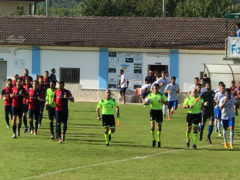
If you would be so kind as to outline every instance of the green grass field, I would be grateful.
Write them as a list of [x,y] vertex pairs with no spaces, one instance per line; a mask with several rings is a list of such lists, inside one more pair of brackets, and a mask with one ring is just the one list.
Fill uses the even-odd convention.
[[[12,139],[12,130],[6,128],[4,117],[3,106],[0,110],[0,179],[37,179],[48,180],[65,179],[69,180],[90,179],[143,179],[192,179],[240,179],[239,162],[240,139],[239,118],[236,119],[235,138],[235,150],[223,149],[223,138],[218,136],[214,130],[212,137],[213,144],[209,145],[205,139],[201,142],[198,142],[198,150],[185,149],[185,135],[186,125],[185,121],[186,111],[181,108],[175,112],[171,121],[164,119],[163,125],[162,142],[162,148],[151,148],[151,140],[149,117],[149,107],[144,107],[141,105],[120,105],[121,119],[121,126],[117,128],[116,132],[113,136],[110,147],[105,146],[103,131],[101,126],[101,122],[97,121],[95,111],[96,107],[96,103],[70,103],[70,112],[67,136],[65,144],[58,144],[57,141],[50,140],[49,125],[46,112],[44,114],[43,124],[39,131],[39,135],[35,136],[22,133],[20,138],[16,139]],[[204,137],[206,137],[207,127],[205,127]]]

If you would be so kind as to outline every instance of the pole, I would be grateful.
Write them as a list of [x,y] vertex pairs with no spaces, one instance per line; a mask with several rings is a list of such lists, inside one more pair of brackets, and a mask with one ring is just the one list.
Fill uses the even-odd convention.
[[49,7],[50,9],[50,0],[46,0],[46,16],[49,16],[50,14]]
[[166,17],[166,0],[163,0],[163,8],[162,6],[163,10],[162,8],[163,12],[163,17]]

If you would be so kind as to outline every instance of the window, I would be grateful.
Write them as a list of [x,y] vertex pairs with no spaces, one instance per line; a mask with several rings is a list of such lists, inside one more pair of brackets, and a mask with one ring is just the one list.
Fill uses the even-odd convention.
[[80,83],[80,68],[60,68],[60,81],[64,81],[66,83]]

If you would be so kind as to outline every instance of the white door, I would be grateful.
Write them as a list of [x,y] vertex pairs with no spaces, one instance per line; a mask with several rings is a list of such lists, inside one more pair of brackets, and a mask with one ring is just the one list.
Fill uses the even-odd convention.
[[1,90],[5,87],[6,83],[7,75],[7,61],[0,61],[0,90]]

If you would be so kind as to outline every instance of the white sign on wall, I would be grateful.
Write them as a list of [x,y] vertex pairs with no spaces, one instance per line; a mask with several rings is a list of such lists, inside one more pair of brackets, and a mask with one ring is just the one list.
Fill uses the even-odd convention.
[[15,67],[18,68],[25,68],[25,60],[15,60]]
[[108,88],[111,88],[116,89],[120,81],[120,75],[119,73],[120,69],[123,69],[126,76],[129,82],[129,84],[128,88],[133,89],[137,89],[135,88],[141,87],[142,81],[142,71],[143,61],[143,57],[142,53],[137,53],[117,52],[109,52],[109,56],[108,75]]
[[240,37],[228,37],[227,50],[227,57],[236,57],[240,58]]

